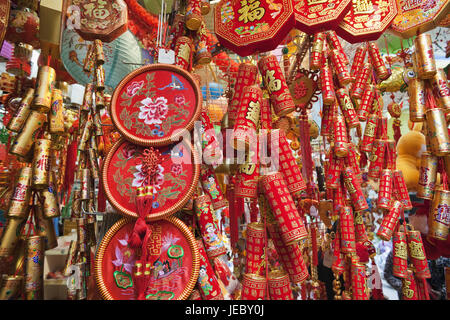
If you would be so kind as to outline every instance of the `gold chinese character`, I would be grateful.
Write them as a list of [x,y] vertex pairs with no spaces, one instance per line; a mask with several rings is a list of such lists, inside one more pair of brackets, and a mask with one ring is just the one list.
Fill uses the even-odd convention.
[[371,0],[353,0],[353,6],[355,15],[356,14],[369,14],[373,12],[374,12],[373,5]]
[[241,3],[241,8],[237,11],[240,15],[238,19],[238,21],[242,21],[245,23],[252,22],[255,20],[259,20],[263,17],[265,13],[265,9],[261,7],[260,6],[260,1],[250,0],[247,3],[247,0],[242,0]]
[[257,126],[259,119],[260,109],[260,105],[259,101],[253,102],[255,101],[250,101],[248,110],[247,111],[246,119],[251,121]]
[[267,84],[268,90],[271,93],[275,92],[281,89],[281,80],[274,77],[275,70],[268,70],[265,75],[265,83]]

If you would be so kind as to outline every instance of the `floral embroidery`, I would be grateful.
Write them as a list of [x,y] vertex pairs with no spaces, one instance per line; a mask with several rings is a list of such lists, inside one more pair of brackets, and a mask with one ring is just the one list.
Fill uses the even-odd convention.
[[132,269],[135,263],[135,259],[134,254],[128,247],[128,234],[126,234],[124,239],[118,240],[120,245],[125,247],[121,249],[119,246],[116,246],[115,251],[115,258],[112,262],[114,266],[121,269],[114,271],[113,276],[115,280],[116,286],[123,289],[126,289],[133,286],[132,276],[131,278]]
[[175,97],[175,102],[180,105],[186,104],[185,103],[185,97],[183,95],[179,95]]
[[144,85],[144,81],[143,80],[141,81],[135,81],[130,84],[127,88],[127,95],[130,97],[132,97],[137,94],[136,93],[140,91]]
[[176,177],[180,175],[182,172],[182,168],[181,164],[172,164],[171,166],[171,170],[172,174]]
[[136,146],[132,144],[128,144],[122,151],[123,155],[127,160],[133,157],[136,151]]
[[144,120],[144,123],[148,125],[155,124],[162,124],[162,120],[166,118],[168,111],[167,99],[164,97],[157,97],[153,102],[151,98],[146,98],[140,102],[140,106],[139,107],[140,111],[138,117],[140,119]]
[[[133,172],[134,178],[132,184],[133,187],[139,187],[146,186],[145,180],[146,181],[147,180],[147,176],[142,172],[142,165],[140,164],[141,165],[136,165],[135,169],[137,170],[134,174]],[[157,191],[156,189],[160,189],[162,184],[164,183],[164,168],[160,165],[158,163],[158,168],[156,173],[155,182],[153,186],[155,187],[155,192]]]

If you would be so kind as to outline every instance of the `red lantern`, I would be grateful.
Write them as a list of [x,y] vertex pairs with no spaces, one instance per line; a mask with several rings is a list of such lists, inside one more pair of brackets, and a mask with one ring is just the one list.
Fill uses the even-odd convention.
[[311,0],[305,1],[295,0],[293,1],[296,23],[294,27],[306,33],[311,34],[323,30],[333,29],[343,18],[350,8],[351,4],[351,0],[331,0],[327,1],[317,0]]
[[278,2],[270,2],[255,0],[222,0],[215,8],[215,16],[214,23],[216,35],[220,42],[223,46],[242,56],[247,56],[257,52],[266,52],[275,49],[295,25],[295,17],[291,0],[282,0]]
[[377,40],[388,27],[397,14],[397,7],[396,0],[353,0],[351,8],[342,21],[337,27],[336,31],[338,35],[350,43],[354,43],[366,41],[372,41]]

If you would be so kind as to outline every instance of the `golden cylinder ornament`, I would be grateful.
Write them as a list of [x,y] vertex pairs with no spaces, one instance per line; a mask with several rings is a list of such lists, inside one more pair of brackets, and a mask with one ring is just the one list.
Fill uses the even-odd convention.
[[49,113],[49,129],[50,133],[55,134],[62,134],[65,132],[64,117],[64,111],[63,98],[61,90],[57,89],[53,89],[51,109]]
[[32,236],[27,239],[26,244],[27,252],[25,264],[25,300],[43,300],[43,279],[44,257],[44,241],[43,237],[39,236]]
[[33,163],[32,167],[33,169],[32,184],[32,188],[36,190],[41,190],[49,187],[49,183],[50,169],[50,161],[51,139],[38,139],[35,144],[34,151]]
[[22,167],[19,172],[18,179],[15,186],[14,192],[11,198],[8,210],[7,217],[10,218],[19,218],[23,219],[27,216],[29,208],[29,203],[31,196],[31,185],[32,169],[29,167]]
[[41,66],[38,71],[36,89],[31,107],[31,109],[47,113],[50,111],[52,100],[52,92],[56,78],[56,74],[55,69],[48,66]]
[[36,111],[32,111],[29,116],[26,122],[24,127],[15,140],[10,148],[9,153],[23,158],[27,156],[31,149],[36,138],[38,132],[47,120],[47,115]]
[[433,78],[437,71],[436,67],[436,63],[434,57],[433,47],[432,43],[432,39],[430,34],[419,34],[414,40],[416,56],[416,61],[418,69],[416,70],[420,79],[429,79]]
[[428,219],[428,228],[429,226],[428,236],[440,240],[446,241],[449,233],[450,219],[450,191],[446,190],[436,190],[434,196],[431,206]]
[[19,107],[16,112],[7,125],[7,129],[14,132],[20,132],[24,126],[28,117],[30,116],[31,110],[30,106],[32,102],[34,95],[34,88],[29,88],[26,92],[21,101]]
[[439,156],[445,156],[450,154],[450,138],[449,138],[447,121],[446,120],[444,110],[440,108],[434,108],[426,111],[426,117],[428,136],[430,140],[431,151],[434,155]]

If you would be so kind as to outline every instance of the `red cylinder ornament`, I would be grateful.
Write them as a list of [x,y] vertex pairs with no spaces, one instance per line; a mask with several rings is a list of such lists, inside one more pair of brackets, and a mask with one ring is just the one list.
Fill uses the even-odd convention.
[[376,132],[378,120],[378,116],[376,114],[372,114],[368,116],[366,124],[362,141],[360,146],[360,150],[366,152],[372,152],[373,148],[373,144],[375,140],[376,136]]
[[417,293],[417,288],[416,283],[413,272],[410,268],[408,268],[407,273],[407,277],[403,278],[402,281],[402,300],[418,300]]
[[339,222],[341,242],[340,243],[340,251],[343,253],[356,253],[355,233],[353,212],[351,207],[347,206],[344,206],[339,208]]
[[360,185],[359,181],[351,167],[348,167],[343,170],[344,185],[350,195],[352,206],[353,204],[354,211],[361,211],[366,210],[369,208]]
[[276,270],[270,272],[268,276],[268,287],[270,300],[294,300],[293,294],[290,285],[289,275],[281,271]]
[[260,178],[260,182],[263,192],[267,196],[269,204],[276,219],[279,224],[283,240],[286,245],[295,243],[307,237],[308,235],[307,231],[287,187],[282,174],[279,172],[263,176]]
[[257,130],[260,114],[260,109],[262,102],[262,92],[258,85],[251,86],[248,86],[244,88],[233,131],[233,145],[237,150],[241,144],[252,146],[256,146],[257,140]]
[[288,114],[295,110],[295,105],[286,82],[282,69],[275,55],[268,55],[261,58],[258,63],[258,66],[263,79],[264,84],[269,93],[271,104],[276,115],[280,117]]
[[429,269],[427,260],[420,231],[414,230],[410,230],[406,232],[407,237],[408,249],[409,256],[412,263],[415,269],[415,277],[422,279],[427,278],[431,278],[431,274]]
[[354,56],[352,65],[350,70],[350,74],[354,76],[354,75],[358,74],[359,70],[363,67],[367,51],[367,47],[364,45],[362,45],[357,48]]
[[210,259],[217,257],[226,253],[226,248],[219,232],[219,229],[215,220],[213,211],[212,206],[211,200],[208,195],[204,194],[197,197],[194,202],[195,210],[197,216],[199,227],[203,240],[207,254]]
[[367,84],[364,89],[364,91],[361,99],[361,103],[358,112],[359,120],[362,121],[366,121],[366,120],[368,116],[372,111],[372,107],[375,97],[375,86],[371,84]]
[[363,94],[367,84],[369,78],[370,78],[372,71],[372,67],[370,63],[365,63],[362,69],[357,73],[355,83],[353,87],[352,94],[352,98],[359,99],[363,97]]
[[297,284],[301,283],[309,277],[308,269],[302,255],[302,253],[298,244],[286,245],[285,244],[281,236],[281,231],[277,223],[272,224],[267,224],[267,229],[271,239],[272,239],[275,248],[279,256],[284,269],[289,275],[291,282]]
[[353,128],[358,126],[359,124],[359,119],[352,101],[349,94],[348,90],[345,88],[341,88],[337,90],[336,89],[336,94],[342,113],[343,114],[348,128]]
[[407,268],[408,270],[407,254],[408,256],[407,249],[407,240],[406,233],[402,230],[403,231],[398,230],[397,232],[394,232],[392,237],[393,241],[393,275],[400,278],[408,278]]
[[380,178],[382,169],[384,164],[385,150],[385,141],[380,139],[375,139],[372,145],[372,151],[369,159],[370,163],[368,171],[368,176],[375,179],[379,179]]
[[377,207],[380,208],[389,210],[391,208],[392,202],[393,177],[393,173],[392,170],[388,169],[383,169],[381,173],[381,179],[380,177],[378,196]]
[[247,224],[246,239],[246,273],[257,274],[255,275],[265,276],[265,263],[263,253],[264,255],[265,241],[265,235],[264,224],[255,222]]
[[314,34],[314,38],[311,51],[310,58],[310,69],[312,70],[316,70],[320,69],[322,63],[323,55],[323,49],[324,45],[323,44],[325,37],[325,33],[321,32],[319,32]]
[[378,79],[382,81],[388,79],[391,73],[389,69],[386,66],[381,56],[381,54],[378,46],[376,42],[370,42],[368,45],[368,50],[369,56]]
[[260,129],[265,129],[269,130],[272,129],[272,115],[271,110],[270,99],[268,98],[264,98],[263,96],[262,101],[261,107],[260,122]]
[[340,187],[341,179],[340,181],[341,174],[342,169],[343,171],[344,165],[344,158],[338,158],[332,154],[330,154],[327,171],[326,178],[326,187],[332,189],[336,189]]
[[385,215],[383,219],[377,232],[377,236],[381,239],[385,241],[390,241],[398,222],[400,216],[403,209],[403,204],[397,200],[393,202],[392,206],[389,211],[389,213]]
[[404,179],[403,174],[401,170],[394,170],[393,173],[393,192],[395,199],[399,200],[403,205],[404,210],[410,210],[413,208],[409,195],[405,180]]
[[359,263],[356,263],[351,265],[351,273],[352,295],[352,300],[369,300],[369,296],[367,293],[366,274],[364,265]]
[[226,207],[228,204],[228,202],[224,195],[218,182],[214,170],[210,166],[202,165],[201,168],[200,174],[203,191],[208,194],[212,202],[214,210],[217,210]]
[[260,275],[250,274],[247,273],[243,275],[242,282],[241,300],[261,300],[265,299],[267,282],[265,277],[259,276]]
[[320,68],[320,81],[321,86],[322,98],[324,104],[324,108],[332,104],[336,101],[336,96],[334,87],[333,82],[333,77],[331,69],[327,63]]
[[220,286],[213,269],[209,261],[208,255],[206,253],[202,240],[197,240],[197,245],[199,250],[200,262],[200,268],[199,275],[197,280],[197,284],[202,300],[224,300],[223,295]]
[[189,71],[192,61],[192,53],[193,43],[192,41],[189,37],[183,36],[177,38],[175,47],[174,52],[175,50],[175,65],[176,65],[185,70]]
[[[293,197],[297,197],[302,191],[306,189],[306,185],[303,179],[301,171],[293,154],[284,132],[280,129],[276,129],[271,132],[271,148],[273,148],[279,152],[279,170],[283,176],[285,182],[290,193]],[[278,142],[276,138],[278,134]],[[270,151],[274,151],[273,149]]]
[[344,157],[348,155],[348,145],[349,141],[347,131],[346,125],[344,117],[340,114],[336,114],[333,119],[334,143],[334,151],[336,156],[339,157]]
[[227,109],[229,121],[233,122],[236,118],[237,114],[239,110],[240,103],[244,88],[255,84],[257,79],[258,71],[257,67],[255,65],[248,63],[241,63],[238,68],[236,80],[234,86],[234,92],[233,97],[230,101],[228,111]]

